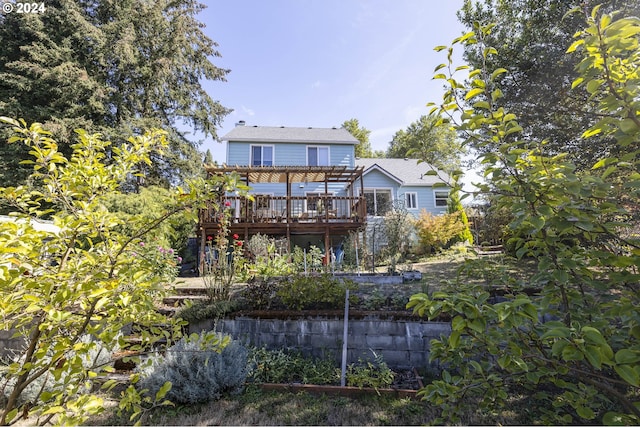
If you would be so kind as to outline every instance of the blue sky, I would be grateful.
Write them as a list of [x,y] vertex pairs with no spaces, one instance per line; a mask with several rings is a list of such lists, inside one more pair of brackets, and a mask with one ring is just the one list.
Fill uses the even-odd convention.
[[[362,126],[371,131],[370,140],[374,149],[385,150],[395,133],[428,112],[427,102],[440,101],[443,91],[441,81],[432,81],[433,69],[446,60],[445,54],[433,51],[436,45],[447,45],[466,30],[457,20],[456,12],[462,5],[462,0],[433,1],[423,0],[207,0],[208,7],[198,18],[206,24],[205,33],[217,43],[222,57],[212,59],[216,66],[231,70],[225,82],[205,82],[205,88],[212,97],[234,111],[226,117],[217,135],[221,137],[231,130],[239,120],[245,120],[248,125],[322,127],[340,126],[346,119],[357,118]],[[211,150],[215,160],[224,163],[226,146],[209,138],[201,146],[202,151]]]

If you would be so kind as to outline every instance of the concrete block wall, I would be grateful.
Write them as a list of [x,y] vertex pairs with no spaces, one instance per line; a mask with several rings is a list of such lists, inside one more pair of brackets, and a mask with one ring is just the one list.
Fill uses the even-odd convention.
[[26,343],[26,339],[22,337],[12,338],[16,330],[0,330],[0,358],[7,360],[11,358],[16,352],[20,351],[25,347]]
[[[233,319],[223,319],[216,322],[205,321],[190,325],[190,333],[213,330],[227,334],[249,345],[271,349],[286,349],[299,351],[306,355],[317,357],[334,357],[338,364],[342,354],[344,319],[336,318],[329,319],[321,318],[291,319],[264,319],[240,317]],[[425,368],[440,369],[429,362],[430,341],[441,336],[448,336],[451,330],[449,322],[433,322],[406,320],[386,320],[375,318],[367,318],[348,321],[348,363],[357,362],[359,358],[371,361],[374,352],[381,355],[388,365],[395,369]]]

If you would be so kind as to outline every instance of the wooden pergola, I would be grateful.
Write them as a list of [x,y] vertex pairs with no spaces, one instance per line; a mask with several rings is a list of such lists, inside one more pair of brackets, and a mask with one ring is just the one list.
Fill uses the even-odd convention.
[[[314,167],[286,166],[253,167],[249,166],[206,166],[205,169],[209,175],[222,175],[236,173],[247,186],[262,183],[278,183],[286,185],[286,194],[278,196],[260,196],[268,209],[259,209],[237,196],[227,195],[223,198],[238,208],[234,214],[229,233],[241,235],[246,239],[258,233],[285,237],[291,248],[291,235],[324,235],[325,250],[328,254],[331,235],[345,235],[364,226],[366,218],[366,209],[362,176],[364,167],[349,168],[345,166],[318,166]],[[308,196],[292,196],[292,185],[299,183],[324,183],[324,195],[320,196],[326,206],[331,206],[335,209],[326,209],[322,212],[300,211],[300,206],[307,206]],[[220,228],[214,209],[203,209],[200,213],[199,227],[202,252],[209,233],[214,233]],[[336,183],[344,184],[347,196],[328,195],[329,185]],[[359,184],[360,190],[356,196],[356,188]]]

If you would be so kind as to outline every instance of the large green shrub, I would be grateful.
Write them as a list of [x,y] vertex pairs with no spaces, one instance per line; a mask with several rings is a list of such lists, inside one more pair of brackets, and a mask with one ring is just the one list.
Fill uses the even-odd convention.
[[293,278],[290,282],[282,286],[277,290],[277,294],[289,309],[298,310],[314,308],[317,309],[338,309],[344,306],[345,298],[347,289],[354,290],[358,288],[357,284],[350,280],[337,278],[327,274],[317,276],[306,276],[300,275]]

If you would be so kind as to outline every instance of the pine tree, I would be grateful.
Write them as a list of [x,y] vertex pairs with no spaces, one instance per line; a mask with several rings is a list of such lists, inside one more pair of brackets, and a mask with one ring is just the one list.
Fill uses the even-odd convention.
[[[197,150],[198,142],[190,139],[177,126],[185,124],[207,136],[216,137],[216,128],[229,111],[208,95],[200,83],[204,80],[224,80],[228,71],[215,66],[208,58],[220,56],[216,48],[217,44],[203,33],[204,24],[195,17],[205,6],[194,0],[159,0],[152,2],[133,2],[122,0],[51,0],[44,14],[9,14],[0,16],[0,108],[4,115],[24,118],[28,122],[42,122],[59,136],[62,152],[69,152],[67,145],[73,129],[82,127],[92,132],[99,131],[117,145],[123,142],[118,135],[140,133],[152,127],[159,127],[169,131],[169,149],[162,154],[155,154],[143,171],[144,178],[135,184],[168,186],[200,173],[202,156]],[[0,161],[7,168],[0,171],[2,181],[13,186],[21,182],[21,176],[14,172],[17,163],[26,157],[23,152],[10,151],[3,145]]]

